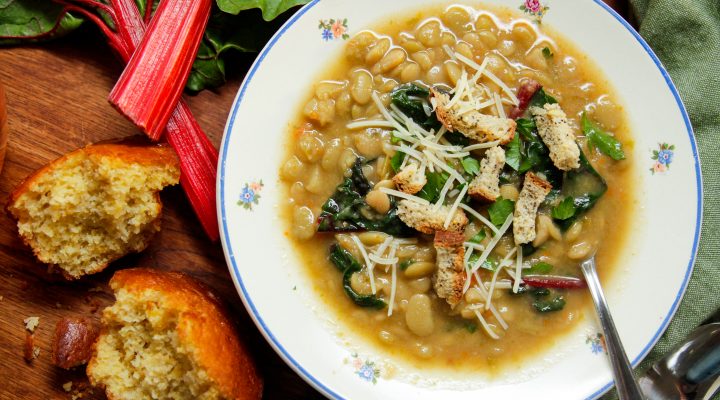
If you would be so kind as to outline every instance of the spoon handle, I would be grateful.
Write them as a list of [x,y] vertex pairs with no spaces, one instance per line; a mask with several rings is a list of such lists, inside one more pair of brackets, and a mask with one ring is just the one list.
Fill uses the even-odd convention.
[[624,350],[612,318],[599,281],[595,266],[594,256],[592,258],[583,262],[581,266],[595,305],[603,331],[615,381],[618,395],[621,400],[640,400],[644,398],[639,386],[633,375],[632,368]]

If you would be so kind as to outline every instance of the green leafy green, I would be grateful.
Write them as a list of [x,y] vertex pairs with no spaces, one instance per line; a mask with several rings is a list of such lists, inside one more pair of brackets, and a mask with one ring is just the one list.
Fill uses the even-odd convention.
[[513,213],[514,209],[514,203],[512,200],[506,199],[499,197],[494,203],[489,206],[487,210],[490,216],[490,220],[494,225],[499,226],[506,222],[507,218]]
[[362,307],[381,309],[385,307],[386,303],[374,295],[362,295],[357,293],[351,286],[351,279],[353,274],[361,271],[363,266],[346,250],[336,243],[331,246],[329,258],[333,264],[343,273],[343,288],[350,299],[358,305]]
[[520,135],[516,134],[513,138],[513,140],[507,144],[506,149],[506,164],[515,171],[519,171],[521,164],[523,160],[523,155],[522,144],[520,140]]
[[472,176],[474,176],[478,174],[480,170],[480,165],[478,161],[474,158],[470,157],[464,157],[461,162],[465,172]]
[[482,229],[476,233],[473,237],[469,239],[469,242],[479,244],[486,238],[487,234],[484,229]]
[[537,299],[533,301],[532,306],[539,312],[543,313],[550,312],[559,311],[563,309],[566,303],[564,296],[560,295],[555,297],[550,300],[542,299]]
[[415,195],[426,200],[432,203],[436,202],[439,198],[443,187],[449,178],[449,174],[443,172],[426,172],[426,176],[427,182],[420,191]]
[[426,129],[437,129],[441,126],[434,114],[428,115],[423,104],[427,99],[429,95],[429,90],[413,83],[407,83],[397,86],[391,93],[391,102],[401,110],[405,114],[420,126]]
[[390,162],[390,164],[392,169],[396,173],[400,171],[400,167],[406,156],[405,152],[398,151],[391,157]]
[[326,202],[318,219],[319,223],[318,231],[323,232],[358,231],[368,230],[384,232],[396,236],[408,236],[413,232],[397,217],[397,208],[394,198],[391,198],[391,209],[385,214],[378,213],[366,203],[365,196],[372,188],[361,170],[365,160],[358,158],[351,169],[351,176],[346,178],[337,188],[335,192]]
[[477,324],[472,322],[465,322],[464,324],[464,328],[470,333],[472,334],[476,332],[477,330]]
[[587,139],[590,148],[596,148],[601,152],[609,156],[613,159],[617,161],[625,159],[625,155],[621,144],[617,139],[606,132],[598,125],[590,120],[584,112],[581,121],[582,129]]
[[408,260],[402,261],[399,265],[400,270],[404,271],[411,265],[415,262],[415,260],[409,259]]
[[523,271],[523,275],[537,275],[546,274],[550,272],[554,267],[550,264],[545,262],[539,262],[537,263],[536,263],[530,268]]
[[[495,271],[499,265],[499,261],[494,257],[490,255],[480,266],[480,267],[490,271]],[[468,260],[468,266],[471,266],[475,264],[480,260],[481,254],[475,252],[471,254]]]
[[391,144],[397,144],[401,142],[402,140],[400,137],[396,136],[396,132],[394,130],[391,134],[390,140]]
[[547,59],[552,58],[554,55],[550,48],[548,47],[544,47],[542,50],[542,52],[543,56]]
[[461,133],[457,131],[452,132],[446,132],[442,137],[447,140],[450,144],[464,147],[470,145],[470,139],[465,136]]
[[66,12],[63,5],[47,0],[1,0],[0,5],[0,45],[8,45],[23,42],[36,42],[57,38],[77,29],[84,21]]
[[607,190],[607,184],[603,178],[591,165],[582,151],[580,153],[580,167],[576,169],[566,172],[563,180],[561,193],[564,197],[572,197],[575,210],[574,214],[565,220],[557,220],[562,229],[566,229],[581,215],[591,209]]
[[558,205],[553,208],[551,214],[554,219],[562,220],[566,220],[574,216],[576,211],[573,197],[568,196],[563,199]]
[[262,12],[263,19],[266,21],[270,21],[276,18],[278,15],[295,6],[306,4],[310,0],[216,0],[218,7],[224,12],[235,15],[244,10],[255,8],[259,8]]
[[543,107],[546,103],[553,104],[557,103],[557,100],[546,92],[543,88],[540,88],[533,96],[530,101],[528,108],[533,107]]

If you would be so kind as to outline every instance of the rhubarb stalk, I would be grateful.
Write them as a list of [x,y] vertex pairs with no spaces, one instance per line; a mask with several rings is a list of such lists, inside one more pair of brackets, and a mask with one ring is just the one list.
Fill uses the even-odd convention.
[[[181,183],[195,212],[210,240],[217,240],[219,236],[215,203],[215,185],[218,156],[217,150],[213,146],[194,118],[188,106],[180,99],[166,127],[166,139],[178,154],[181,164]],[[73,0],[72,4],[66,0],[54,0],[65,5],[67,11],[77,12],[96,24],[106,36],[109,43],[123,62],[127,63],[144,36],[145,30],[145,22],[133,0],[110,0],[110,7],[93,0]],[[113,21],[115,30],[110,30],[101,19],[87,9],[80,6],[100,9]]]
[[109,96],[109,102],[120,112],[127,117],[153,140],[158,140],[169,120],[179,100],[190,72],[208,21],[213,0],[165,0],[160,2],[147,30]]

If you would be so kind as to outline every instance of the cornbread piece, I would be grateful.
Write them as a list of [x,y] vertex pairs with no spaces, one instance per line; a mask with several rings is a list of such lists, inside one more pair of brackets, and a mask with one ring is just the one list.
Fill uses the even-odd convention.
[[523,187],[519,195],[515,208],[513,219],[513,232],[516,245],[532,242],[536,236],[535,224],[538,208],[552,188],[550,183],[536,175],[532,172],[528,172],[525,176]]
[[499,178],[506,161],[505,152],[500,146],[494,146],[486,151],[484,158],[480,161],[480,173],[473,180],[470,184],[468,192],[473,198],[491,201],[495,201],[500,195],[499,182]]
[[431,89],[431,94],[435,100],[436,104],[436,114],[439,121],[451,132],[457,130],[467,137],[482,143],[485,142],[500,141],[500,144],[507,144],[513,139],[516,127],[516,122],[511,119],[482,114],[478,110],[473,110],[460,114],[455,106],[447,107],[450,98],[448,94],[439,91],[435,89]]
[[206,287],[184,274],[142,269],[130,269],[116,272],[110,282],[117,301],[102,312],[102,329],[87,369],[88,378],[93,385],[104,387],[109,398],[114,400],[135,399],[260,399],[262,392],[262,380],[220,302]]
[[425,205],[410,200],[404,199],[399,202],[397,213],[398,217],[407,225],[423,233],[431,234],[439,230],[443,230],[461,232],[469,222],[464,212],[460,209],[456,210],[447,228],[444,228],[444,222],[451,210],[449,206],[442,206],[436,211],[433,210],[434,205]]
[[53,343],[52,360],[53,364],[64,369],[68,369],[85,364],[90,360],[92,353],[92,347],[96,340],[99,332],[98,328],[91,320],[84,318],[63,318],[56,324]]
[[543,141],[547,146],[550,152],[550,157],[556,167],[561,170],[566,171],[579,167],[580,150],[576,142],[576,138],[568,122],[567,116],[558,104],[548,104],[543,105],[543,108],[537,107],[531,107],[530,111],[533,116],[538,128],[538,132]]
[[101,271],[111,262],[131,252],[139,252],[146,248],[151,238],[160,228],[161,203],[158,192],[165,186],[178,183],[180,174],[178,158],[169,146],[141,145],[129,141],[125,142],[96,144],[74,151],[54,161],[34,173],[15,189],[10,198],[7,209],[17,221],[20,236],[31,248],[40,261],[60,269],[67,278],[72,279]]
[[465,238],[463,232],[436,231],[434,239],[434,246],[436,250],[438,267],[433,279],[434,288],[438,297],[445,299],[453,308],[461,300],[466,276],[463,270],[463,265],[465,254],[465,250],[463,244]]
[[406,193],[413,194],[417,193],[424,187],[427,182],[427,179],[425,175],[419,171],[416,163],[409,163],[392,178],[393,183],[397,186],[398,190]]

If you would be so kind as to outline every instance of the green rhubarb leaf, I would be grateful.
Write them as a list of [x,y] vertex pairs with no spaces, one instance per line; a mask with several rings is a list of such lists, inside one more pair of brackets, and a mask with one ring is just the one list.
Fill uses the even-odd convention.
[[83,20],[65,12],[64,7],[48,0],[0,0],[0,45],[7,45],[25,42],[35,42],[53,39],[67,34],[80,26]]
[[295,6],[306,4],[310,0],[217,0],[218,7],[224,12],[237,15],[241,11],[256,8],[261,9],[264,21],[270,21],[272,20],[285,11]]

